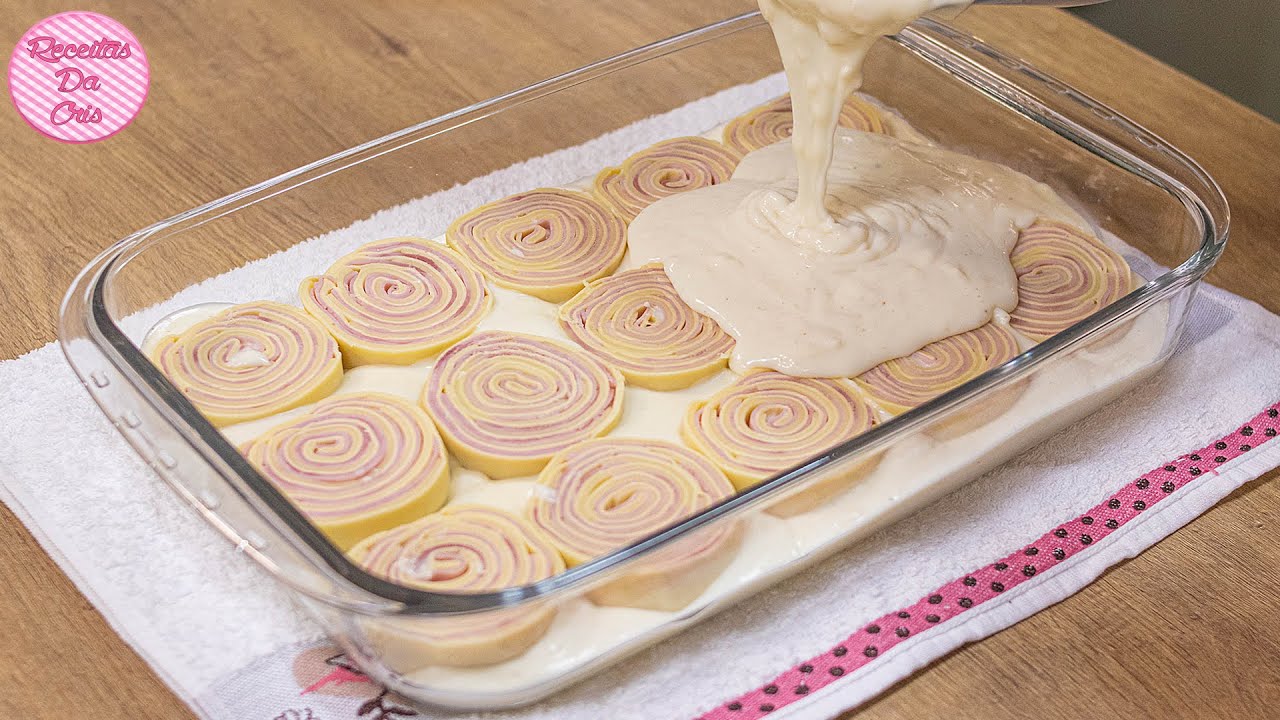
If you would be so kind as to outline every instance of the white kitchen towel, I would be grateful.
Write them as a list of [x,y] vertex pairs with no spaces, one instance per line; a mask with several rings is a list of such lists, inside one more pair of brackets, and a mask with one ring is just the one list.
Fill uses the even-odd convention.
[[[491,717],[562,719],[732,717],[826,717],[864,700],[959,644],[991,634],[1078,590],[1110,565],[1151,545],[1238,487],[1280,463],[1280,443],[1273,442],[1280,389],[1280,319],[1252,303],[1215,288],[1204,288],[1188,321],[1186,339],[1161,374],[1107,408],[942,501],[811,570],[536,706]],[[381,692],[346,664],[271,579],[209,527],[138,460],[78,384],[53,345],[0,365],[0,404],[7,416],[0,437],[0,495],[114,627],[187,702],[208,718],[399,718],[416,712]],[[772,77],[682,107],[571,149],[538,158],[401,206],[198,285],[126,323],[135,338],[155,319],[177,307],[201,301],[292,300],[297,277],[322,270],[333,258],[374,237],[436,234],[460,211],[531,186],[567,183],[660,138],[696,133],[783,91],[782,78]],[[1129,256],[1141,272],[1148,260]]]

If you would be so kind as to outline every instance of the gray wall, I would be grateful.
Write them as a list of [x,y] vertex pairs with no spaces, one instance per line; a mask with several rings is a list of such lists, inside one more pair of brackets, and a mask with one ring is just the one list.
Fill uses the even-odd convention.
[[1274,119],[1280,120],[1280,0],[1113,0],[1099,5],[1076,9],[1080,15],[1133,45],[1197,78]]

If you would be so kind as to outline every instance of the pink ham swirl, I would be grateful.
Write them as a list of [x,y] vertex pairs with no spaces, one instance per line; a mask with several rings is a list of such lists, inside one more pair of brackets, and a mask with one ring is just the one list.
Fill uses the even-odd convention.
[[469,335],[491,309],[492,301],[483,275],[462,256],[439,243],[404,236],[369,243],[336,261],[322,276],[305,278],[299,291],[303,307],[329,330],[338,341],[348,366],[376,363],[411,364]]
[[[480,593],[527,585],[556,575],[565,569],[564,562],[549,541],[522,519],[489,506],[454,504],[422,519],[367,539],[351,551],[352,560],[374,574],[400,584],[434,592]],[[546,632],[555,610],[542,604],[474,615],[406,619],[396,622],[384,649],[385,660],[398,669],[408,670],[427,665],[480,666],[502,662],[522,654]]]
[[726,366],[734,342],[715,322],[693,310],[678,295],[661,266],[653,265],[617,274],[593,283],[560,308],[559,324],[569,337],[588,351],[621,370],[630,384],[657,390],[672,390],[686,387]]
[[319,323],[297,308],[273,302],[257,302],[233,306],[177,335],[161,340],[152,357],[165,376],[215,425],[220,426],[261,418],[317,400],[335,391],[342,378],[342,361],[338,345]]
[[460,217],[451,224],[446,233],[447,243],[463,254],[498,285],[532,295],[551,302],[562,302],[580,289],[584,283],[605,276],[618,267],[626,248],[626,229],[624,223],[596,198],[584,193],[554,189],[539,189],[514,195],[483,206]]
[[449,449],[463,464],[495,478],[517,477],[538,473],[552,455],[580,441],[603,435],[615,426],[621,414],[624,382],[621,374],[590,355],[543,338],[514,332],[480,332],[441,354],[423,391],[423,404],[436,423]]
[[1014,358],[1019,352],[1018,340],[1008,331],[992,322],[975,330],[950,337],[931,344],[910,355],[883,363],[856,378],[855,382],[886,410],[894,414],[904,412],[938,396]]
[[703,457],[672,443],[642,439],[605,438],[580,443],[557,455],[538,478],[540,489],[535,490],[528,509],[531,522],[549,536],[571,567],[640,540],[734,494],[734,487],[721,472]]
[[341,548],[348,548],[371,534],[420,517],[439,508],[447,500],[449,481],[445,449],[429,417],[420,409],[396,397],[377,393],[363,393],[333,397],[316,405],[309,413],[274,427],[245,446],[246,457]]
[[368,539],[352,550],[352,558],[371,573],[400,584],[434,592],[480,593],[527,585],[557,574],[566,568],[560,556],[548,540],[522,520],[500,509],[480,505],[458,504]]
[[[532,523],[547,535],[571,567],[626,546],[662,530],[733,494],[735,488],[715,466],[695,453],[672,443],[653,440],[604,438],[580,443],[555,456],[539,477],[527,511]],[[697,598],[731,561],[742,537],[742,523],[723,521],[700,530],[633,563],[587,592],[596,604],[677,611]]]
[[1066,329],[1119,299],[1133,288],[1130,270],[1124,259],[1087,233],[1068,225],[1041,219],[1021,233],[1010,258],[1018,277],[1019,304],[1011,316],[1010,326],[1033,340],[1042,341]]
[[723,470],[740,490],[795,467],[868,430],[876,423],[874,410],[851,382],[843,379],[798,378],[771,371],[757,371],[749,373],[704,401],[694,403],[686,414],[682,430],[685,441]]
[[630,222],[645,208],[657,200],[670,195],[721,183],[729,179],[737,165],[740,156],[719,143],[700,137],[676,138],[660,142],[627,158],[619,167],[606,168],[596,177],[594,186],[597,194],[606,200],[623,219]]
[[[786,95],[734,119],[725,128],[723,138],[727,146],[742,154],[788,139],[792,135],[793,126],[791,97]],[[876,133],[888,133],[880,109],[855,95],[849,98],[842,107],[838,122],[840,127]]]

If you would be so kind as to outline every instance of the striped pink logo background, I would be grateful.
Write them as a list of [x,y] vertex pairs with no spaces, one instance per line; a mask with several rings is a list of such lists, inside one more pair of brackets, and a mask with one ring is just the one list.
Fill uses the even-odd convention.
[[26,122],[44,135],[63,142],[86,143],[104,139],[120,131],[136,117],[147,97],[150,79],[149,63],[140,44],[130,31],[112,18],[93,12],[76,11],[61,13],[42,20],[28,30],[19,41],[10,59],[8,77],[10,95],[14,105]]

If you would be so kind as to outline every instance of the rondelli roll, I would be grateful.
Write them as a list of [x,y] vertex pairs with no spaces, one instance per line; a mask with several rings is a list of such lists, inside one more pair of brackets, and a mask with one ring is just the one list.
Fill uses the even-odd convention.
[[1123,258],[1088,233],[1068,225],[1042,219],[1021,232],[1010,257],[1018,278],[1018,305],[1010,316],[1010,326],[1033,340],[1042,341],[1073,325],[1119,299],[1133,288],[1130,269]]
[[876,403],[893,414],[899,414],[924,403],[1010,360],[1019,353],[1018,341],[1013,334],[995,323],[989,323],[979,328],[932,343],[910,355],[885,362],[857,377],[855,381]]
[[630,222],[645,208],[663,197],[720,183],[730,178],[740,158],[737,153],[716,142],[700,137],[689,136],[663,141],[638,152],[626,159],[621,166],[607,168],[595,177],[594,189],[625,221]]
[[715,322],[691,309],[679,296],[660,265],[648,265],[638,269],[619,273],[591,284],[562,306],[559,312],[560,326],[569,337],[585,349],[620,370],[630,384],[656,390],[673,390],[685,388],[725,367],[734,342]]
[[625,381],[618,371],[582,351],[537,336],[495,331],[478,333],[442,353],[423,389],[422,404],[435,422],[449,450],[466,466],[498,479],[536,474],[556,453],[576,443],[605,434],[619,422]]
[[406,365],[431,355],[470,334],[491,309],[492,300],[483,275],[461,255],[437,242],[404,236],[369,243],[336,261],[323,275],[305,278],[298,291],[304,309],[321,323],[337,340],[347,366],[381,363]]
[[598,199],[585,193],[555,189],[539,189],[514,195],[480,207],[456,219],[445,232],[448,244],[466,257],[499,286],[516,290],[552,302],[562,302],[581,289],[584,283],[606,276],[617,268],[626,250],[626,230],[624,222]]
[[339,547],[345,550],[369,535],[419,518],[443,506],[448,496],[450,479],[444,446],[428,416],[419,408],[396,397],[375,392],[336,396],[317,404],[309,413],[273,427],[244,447],[245,456]]
[[874,410],[850,381],[841,379],[798,378],[771,371],[753,371],[705,400],[694,403],[685,415],[682,436],[690,446],[706,456],[726,473],[738,489],[744,489],[791,468],[871,428],[876,422]]
[[[790,95],[785,95],[734,119],[726,125],[723,134],[725,145],[742,154],[791,138],[793,129],[792,105]],[[840,127],[868,132],[888,133],[880,109],[853,94],[842,106],[838,121]]]
[[[351,559],[373,574],[404,585],[434,592],[482,593],[531,584],[562,572],[566,565],[548,539],[522,519],[492,507],[458,503],[419,520],[370,537],[350,551]],[[529,605],[480,614],[432,618],[406,618],[395,622],[395,628],[381,649],[390,665],[404,671],[427,665],[471,666],[498,663],[520,655],[544,634],[555,612],[545,605]]]
[[[705,400],[694,403],[685,415],[681,433],[687,444],[719,466],[740,490],[791,469],[872,428],[877,421],[874,409],[848,379],[797,378],[771,371],[753,371]],[[845,487],[871,465],[862,462],[855,468],[850,466],[826,481],[806,484],[768,508],[772,514],[788,516],[815,508]]]
[[[672,443],[643,439],[605,438],[581,442],[556,455],[542,472],[528,506],[528,517],[554,544],[571,567],[633,543],[734,494],[734,487],[720,470],[700,455]],[[721,524],[704,530],[633,565],[626,573],[592,590],[589,597],[596,603],[673,610],[686,606],[708,586],[731,559],[741,537],[738,523]]]
[[343,380],[342,360],[338,345],[323,326],[300,309],[274,302],[258,302],[235,305],[179,334],[160,340],[151,357],[161,371],[216,427],[262,418],[312,402],[331,394]]

